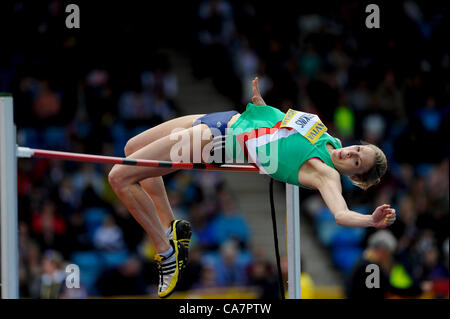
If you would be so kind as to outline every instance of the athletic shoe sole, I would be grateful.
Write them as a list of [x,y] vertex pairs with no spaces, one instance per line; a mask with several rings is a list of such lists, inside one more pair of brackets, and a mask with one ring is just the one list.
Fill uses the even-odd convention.
[[180,242],[187,248],[189,248],[190,240],[190,239],[192,235],[192,230],[191,226],[189,222],[184,220],[174,220],[171,225],[172,229],[173,239]]
[[175,272],[170,281],[169,287],[165,291],[161,292],[158,291],[158,296],[161,298],[166,298],[170,296],[176,289],[176,287],[180,280],[186,266],[187,260],[187,249],[184,245],[177,241],[173,239],[173,247],[175,251],[176,257],[176,263],[177,267],[175,268]]

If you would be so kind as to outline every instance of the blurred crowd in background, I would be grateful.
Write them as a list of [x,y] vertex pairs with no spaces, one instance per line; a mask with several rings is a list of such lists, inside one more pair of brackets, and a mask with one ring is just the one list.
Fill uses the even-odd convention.
[[[158,46],[166,46],[189,56],[196,79],[211,78],[219,92],[229,97],[235,105],[229,107],[242,112],[251,96],[249,81],[255,76],[259,76],[261,93],[267,103],[284,111],[294,108],[319,115],[330,131],[346,145],[363,140],[380,146],[388,157],[389,169],[381,183],[364,192],[343,178],[343,192],[351,209],[370,214],[379,204],[388,203],[397,210],[398,220],[379,236],[374,229],[352,229],[338,226],[318,194],[301,189],[302,213],[315,228],[318,241],[328,249],[334,265],[345,277],[345,296],[358,296],[358,283],[367,263],[380,264],[386,283],[381,297],[448,297],[448,244],[449,184],[448,174],[449,56],[442,41],[448,22],[448,6],[425,6],[409,0],[382,6],[382,30],[368,30],[364,23],[366,14],[362,6],[352,1],[330,4],[302,4],[299,10],[254,1],[202,0],[183,5],[184,18],[177,14],[183,30],[159,17],[157,8],[144,3],[148,11],[124,7],[120,22],[107,15],[119,8],[106,8],[102,17],[104,23],[96,25],[93,12],[87,13],[81,30],[64,30],[64,1],[53,0],[39,3],[16,1],[9,3],[10,16],[3,21],[13,32],[4,35],[11,48],[0,51],[0,91],[13,92],[18,144],[38,148],[117,156],[122,156],[126,141],[135,134],[179,115],[183,97],[178,95],[177,78],[167,56],[157,51]],[[46,298],[83,298],[91,296],[138,295],[155,294],[159,276],[153,258],[155,251],[148,237],[113,193],[107,181],[110,166],[74,163],[54,160],[20,160],[18,166],[20,286],[21,297]],[[260,286],[260,298],[278,297],[275,265],[268,260],[267,252],[253,249],[250,227],[220,173],[181,171],[164,177],[170,202],[176,217],[190,220],[194,230],[187,273],[179,289],[243,286]],[[65,267],[69,262],[78,265],[83,276],[81,289],[64,289]],[[171,35],[179,33],[180,40],[154,34],[165,28]]]

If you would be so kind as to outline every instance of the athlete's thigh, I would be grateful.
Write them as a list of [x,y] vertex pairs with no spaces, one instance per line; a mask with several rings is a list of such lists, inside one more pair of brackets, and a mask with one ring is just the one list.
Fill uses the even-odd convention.
[[[175,133],[171,133],[145,146],[128,156],[128,158],[168,161],[181,161],[177,158],[173,159],[174,154],[179,157],[181,151],[190,153],[181,155],[185,162],[192,161],[194,152],[202,152],[204,147],[210,143],[212,139],[211,133],[206,124],[201,124],[194,127],[190,127]],[[130,166],[120,165],[121,175],[130,183],[135,183],[147,178],[162,176],[178,170],[177,169]]]
[[189,115],[180,117],[167,121],[156,126],[152,128],[146,130],[130,139],[127,144],[128,152],[127,156],[135,152],[143,147],[160,139],[171,134],[173,130],[178,129],[186,129],[190,128],[195,120],[204,115],[205,114],[198,114],[194,115]]

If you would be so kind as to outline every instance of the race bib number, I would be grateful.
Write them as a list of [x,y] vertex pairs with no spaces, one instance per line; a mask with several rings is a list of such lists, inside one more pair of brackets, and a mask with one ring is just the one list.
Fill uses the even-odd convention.
[[295,130],[309,140],[311,144],[315,144],[320,137],[327,131],[327,127],[322,123],[320,119],[317,115],[289,109],[286,114],[281,123],[280,128],[287,127],[291,128]]

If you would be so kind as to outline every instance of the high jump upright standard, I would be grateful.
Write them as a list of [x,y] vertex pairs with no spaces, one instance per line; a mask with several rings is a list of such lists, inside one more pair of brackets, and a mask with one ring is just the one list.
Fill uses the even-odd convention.
[[0,93],[0,194],[0,210],[1,216],[0,223],[1,258],[0,262],[1,274],[1,297],[4,299],[16,299],[19,297],[18,284],[18,234],[17,195],[17,168],[16,145],[16,130],[13,117],[13,100],[11,95],[6,93]]

